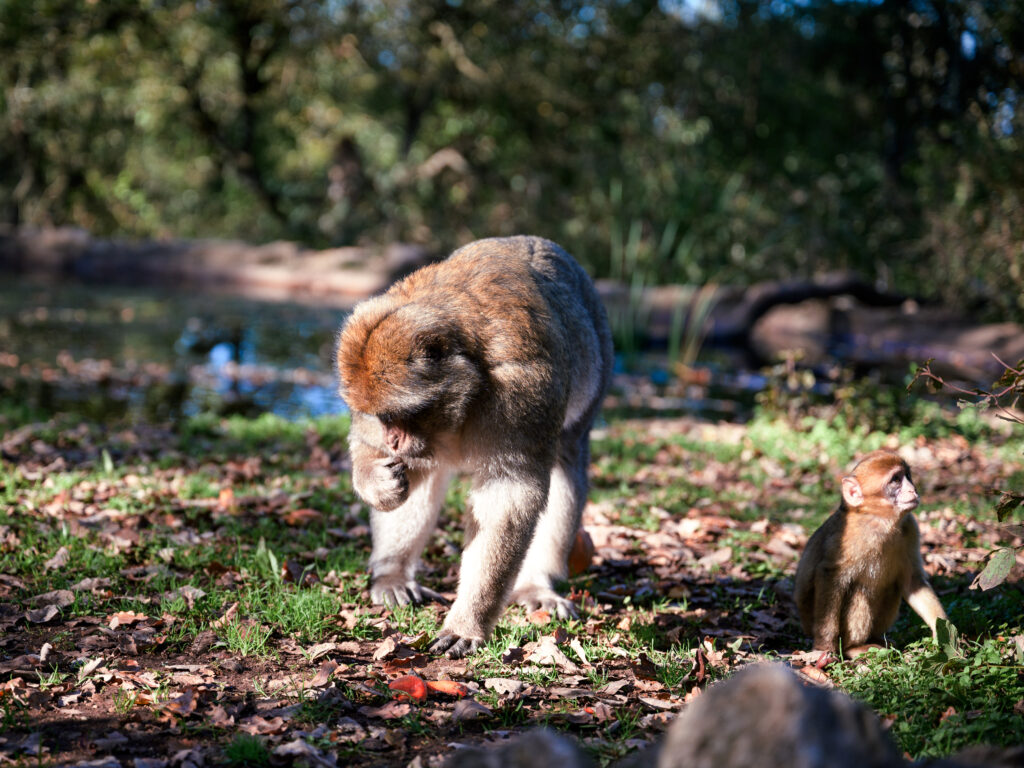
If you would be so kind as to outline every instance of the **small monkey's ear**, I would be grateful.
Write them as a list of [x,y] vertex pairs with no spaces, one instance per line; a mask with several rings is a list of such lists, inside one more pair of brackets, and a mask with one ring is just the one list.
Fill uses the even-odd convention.
[[842,496],[848,507],[857,507],[863,504],[864,500],[864,496],[862,488],[858,480],[853,476],[847,476],[842,478]]

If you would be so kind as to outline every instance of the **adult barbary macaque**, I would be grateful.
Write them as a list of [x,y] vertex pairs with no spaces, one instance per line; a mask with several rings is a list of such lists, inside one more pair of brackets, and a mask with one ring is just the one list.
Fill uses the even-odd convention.
[[841,506],[811,535],[798,566],[795,584],[795,597],[804,631],[812,637],[814,649],[856,655],[867,647],[881,644],[884,632],[894,623],[903,597],[935,634],[937,618],[946,618],[945,611],[926,578],[921,557],[919,530],[912,511],[920,501],[907,464],[895,451],[879,450],[866,455],[842,481]]
[[564,618],[576,615],[573,604],[556,593],[554,584],[565,577],[568,555],[578,528],[588,486],[589,432],[610,379],[613,348],[606,315],[590,279],[570,255],[551,241],[531,237],[478,240],[403,279],[384,294],[359,304],[341,330],[337,354],[341,393],[352,413],[350,445],[354,489],[372,508],[371,598],[378,604],[408,604],[432,595],[414,579],[420,555],[435,525],[448,482],[457,471],[470,475],[472,484],[466,512],[465,537],[457,595],[431,651],[455,658],[473,652],[489,635],[508,600]]

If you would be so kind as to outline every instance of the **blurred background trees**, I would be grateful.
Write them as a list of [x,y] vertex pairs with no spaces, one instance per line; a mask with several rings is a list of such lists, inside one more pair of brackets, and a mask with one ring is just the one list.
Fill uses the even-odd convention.
[[1018,0],[757,1],[753,0],[365,0],[4,0],[0,16],[0,223],[80,226],[100,235],[287,238],[318,246],[405,240],[444,250],[475,237],[522,232],[541,233],[565,244],[599,276],[642,270],[647,281],[735,282],[852,268],[897,290],[943,298],[990,317],[1024,319],[1024,114],[1024,4]]

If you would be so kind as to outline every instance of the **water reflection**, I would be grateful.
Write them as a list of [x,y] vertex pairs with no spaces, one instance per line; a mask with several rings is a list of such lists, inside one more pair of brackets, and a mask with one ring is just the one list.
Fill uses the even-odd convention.
[[339,310],[163,290],[44,282],[5,274],[0,277],[0,400],[34,410],[75,412],[87,418],[134,417],[168,420],[206,411],[253,414],[267,411],[293,419],[343,411],[332,370],[334,335],[343,316]]

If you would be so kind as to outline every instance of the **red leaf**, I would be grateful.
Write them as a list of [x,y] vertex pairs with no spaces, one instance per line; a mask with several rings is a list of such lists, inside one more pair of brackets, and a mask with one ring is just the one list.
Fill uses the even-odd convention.
[[425,700],[427,696],[427,687],[424,681],[419,677],[415,675],[407,675],[394,680],[389,684],[389,688],[398,694],[408,696],[412,701],[421,702]]
[[435,681],[426,681],[426,686],[431,690],[448,695],[460,697],[464,697],[470,694],[468,687],[461,683],[456,681],[446,680],[439,680]]

